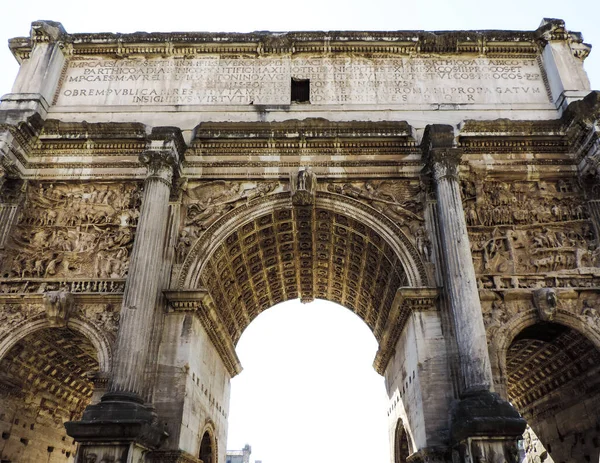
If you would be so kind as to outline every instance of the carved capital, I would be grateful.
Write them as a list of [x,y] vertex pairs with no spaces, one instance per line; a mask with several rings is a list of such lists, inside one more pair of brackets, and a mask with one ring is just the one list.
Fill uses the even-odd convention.
[[567,40],[569,37],[569,32],[566,28],[565,22],[561,19],[549,18],[544,18],[540,26],[537,30],[540,39],[547,42],[550,41]]
[[435,149],[430,152],[430,157],[429,161],[432,174],[436,183],[445,178],[450,178],[458,181],[459,177],[458,175],[461,158],[461,153],[456,149]]
[[581,59],[582,61],[590,54],[591,48],[590,44],[583,43],[583,37],[581,33],[568,31],[563,19],[544,18],[540,26],[537,31],[540,42],[544,45],[549,42],[556,41],[565,41],[569,42],[571,52],[575,58]]
[[173,183],[173,178],[179,175],[179,167],[184,158],[186,146],[181,133],[181,130],[175,127],[154,127],[148,139],[146,149],[139,157],[140,162],[147,167],[147,179],[156,179],[165,183],[170,187]]
[[32,43],[44,43],[61,41],[67,34],[64,28],[60,22],[50,21],[36,21],[31,24],[30,36]]
[[177,163],[177,158],[171,150],[159,149],[161,150],[148,150],[139,155],[139,160],[147,169],[147,180],[154,179],[161,181],[171,187]]
[[434,124],[426,127],[421,146],[423,157],[427,170],[431,172],[436,183],[443,178],[454,178],[458,180],[458,169],[461,159],[461,152],[455,146],[454,128],[449,125],[442,125]]

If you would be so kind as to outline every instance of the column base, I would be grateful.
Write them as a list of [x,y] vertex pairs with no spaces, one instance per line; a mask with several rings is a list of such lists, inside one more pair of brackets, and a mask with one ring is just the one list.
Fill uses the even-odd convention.
[[522,461],[519,457],[517,442],[518,438],[468,438],[455,448],[453,453],[454,457],[453,461],[469,463],[474,462],[491,462],[518,463]]
[[146,406],[141,398],[135,394],[123,393],[109,393],[104,395],[99,403],[87,407],[80,421],[73,421],[65,423],[67,434],[72,437],[84,447],[97,446],[112,448],[126,446],[132,443],[147,449],[156,449],[168,435],[163,429],[158,426],[156,413],[152,407]]
[[526,422],[514,408],[506,401],[500,398],[498,394],[487,391],[480,391],[463,396],[459,402],[455,404],[452,411],[451,428],[451,435],[453,442],[458,443],[462,442],[469,438],[507,438],[514,440],[521,437],[526,427]]

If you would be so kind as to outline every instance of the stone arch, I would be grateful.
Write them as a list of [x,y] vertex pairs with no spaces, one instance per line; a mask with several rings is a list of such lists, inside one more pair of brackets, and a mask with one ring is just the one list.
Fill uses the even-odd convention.
[[[308,302],[314,298],[329,300],[352,310],[365,321],[381,345],[388,323],[388,317],[399,287],[426,287],[430,282],[425,265],[406,231],[376,210],[354,199],[328,192],[317,192],[314,207],[301,209],[293,205],[289,193],[283,192],[261,198],[233,210],[215,222],[193,245],[183,264],[174,290],[206,289],[224,322],[224,331],[235,346],[243,331],[258,314],[277,303],[296,298]],[[308,214],[308,220],[300,214]]]
[[[92,344],[97,352],[100,371],[105,372],[110,372],[112,363],[112,345],[108,338],[97,328],[91,323],[81,318],[77,317],[68,320],[67,327],[73,329],[86,337]],[[50,323],[45,315],[41,315],[26,321],[18,325],[15,329],[2,339],[0,339],[0,360],[5,356],[7,352],[22,339],[35,332],[44,329],[51,329],[56,327]]]
[[[509,347],[517,335],[525,329],[540,322],[540,320],[537,310],[533,309],[517,314],[501,327],[495,330],[489,337],[489,346],[492,368],[497,383],[505,380],[506,364],[506,353]],[[554,316],[553,321],[579,332],[593,343],[596,348],[600,350],[600,333],[581,318],[565,310],[558,309]],[[498,391],[502,393],[505,391]]]
[[204,463],[216,463],[218,456],[218,450],[215,435],[215,431],[213,423],[209,420],[204,427],[199,437],[199,445],[198,458]]
[[55,326],[43,313],[18,324],[14,330],[0,341],[0,385],[6,393],[0,397],[0,427],[3,433],[4,445],[0,451],[1,460],[30,462],[39,461],[72,461],[76,450],[75,443],[67,435],[63,423],[79,418],[84,409],[93,399],[96,387],[101,384],[111,364],[110,343],[94,325],[81,318],[71,318],[65,326]]
[[531,428],[528,432],[540,440],[536,443],[529,437],[526,450],[532,459],[547,451],[555,461],[566,461],[574,456],[573,461],[596,461],[599,456],[597,430],[600,425],[600,361],[600,334],[581,317],[559,308],[550,320],[542,320],[534,308],[516,316],[494,334],[490,348],[494,365],[495,380],[500,386],[502,393],[526,419]]
[[408,434],[404,426],[402,419],[398,419],[394,435],[394,463],[406,463],[408,458],[411,454],[410,445]]

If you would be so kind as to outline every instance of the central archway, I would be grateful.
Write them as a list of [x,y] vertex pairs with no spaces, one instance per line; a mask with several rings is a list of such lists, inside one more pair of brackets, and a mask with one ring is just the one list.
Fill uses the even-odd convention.
[[[420,206],[415,206],[414,213],[394,201],[394,211],[385,214],[366,202],[337,192],[339,188],[324,185],[308,203],[299,203],[284,189],[237,205],[203,228],[190,222],[196,216],[189,216],[181,222],[191,226],[184,238],[195,237],[175,270],[174,283],[166,296],[175,311],[193,309],[211,346],[198,342],[204,359],[219,357],[225,370],[216,400],[224,400],[225,414],[217,401],[217,414],[207,413],[209,417],[225,416],[229,399],[228,380],[243,371],[235,349],[243,332],[257,316],[276,304],[296,299],[307,302],[319,299],[336,303],[353,312],[367,325],[379,346],[373,364],[377,373],[384,375],[395,354],[406,348],[407,337],[397,349],[405,324],[438,323],[435,313],[436,288],[432,288],[433,276],[423,260],[431,253],[417,250],[417,237],[426,234]],[[210,367],[212,375],[222,367],[208,361],[194,368],[193,375]],[[196,384],[212,404],[215,399],[203,383],[196,380]],[[218,438],[226,441],[226,431],[219,425]],[[387,209],[391,201],[379,198]],[[412,315],[433,309],[430,315]],[[401,367],[394,360],[392,371]]]
[[384,379],[372,369],[371,362],[378,345],[369,329],[359,317],[337,304],[319,299],[305,305],[296,300],[282,303],[263,312],[246,329],[236,348],[245,370],[232,380],[228,440],[228,448],[240,449],[247,443],[252,445],[253,459],[268,461],[286,460],[291,463],[303,461],[310,455],[314,461],[345,461],[349,462],[370,461],[382,463],[389,461],[388,418],[386,412],[388,401]]
[[[182,290],[206,289],[216,307],[226,335],[235,346],[246,326],[260,313],[278,303],[298,298],[303,300],[322,299],[337,303],[353,311],[370,327],[382,350],[384,338],[392,344],[396,341],[383,335],[392,328],[389,324],[390,311],[399,288],[429,286],[431,282],[408,226],[402,226],[364,203],[341,195],[319,191],[311,212],[293,206],[288,192],[273,194],[233,210],[211,225],[193,245],[182,266],[177,285]],[[377,370],[382,373],[386,365],[380,365]]]

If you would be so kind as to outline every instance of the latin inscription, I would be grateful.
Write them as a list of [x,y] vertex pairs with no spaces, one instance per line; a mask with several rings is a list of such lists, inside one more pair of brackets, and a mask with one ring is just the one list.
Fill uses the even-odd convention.
[[548,98],[539,66],[535,59],[441,58],[381,58],[375,59],[343,57],[327,58],[227,58],[214,56],[192,59],[87,59],[70,61],[56,100],[57,105],[290,105],[291,78],[310,79],[310,103],[318,105],[343,104],[481,104],[546,103]]

